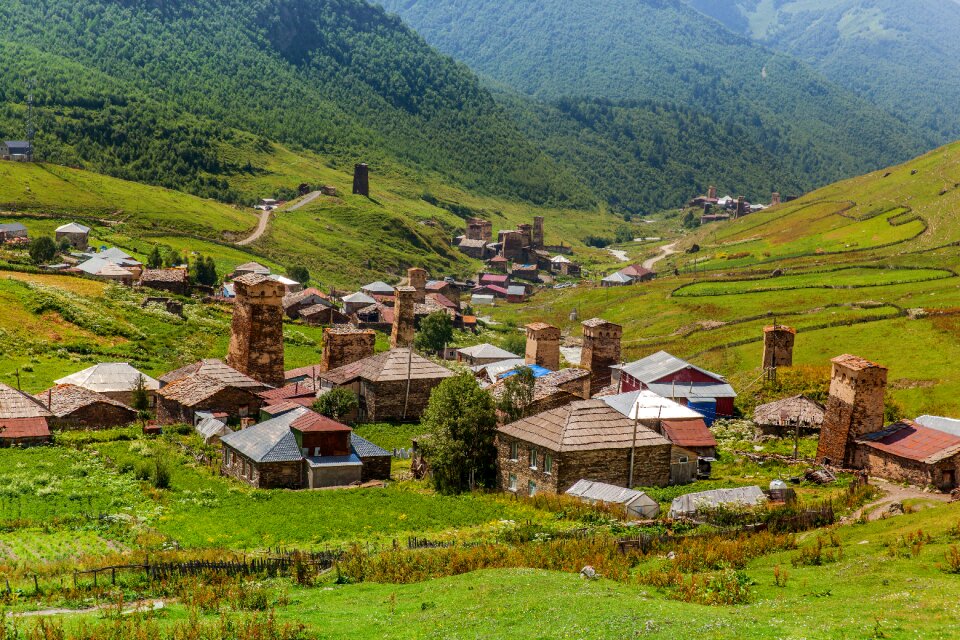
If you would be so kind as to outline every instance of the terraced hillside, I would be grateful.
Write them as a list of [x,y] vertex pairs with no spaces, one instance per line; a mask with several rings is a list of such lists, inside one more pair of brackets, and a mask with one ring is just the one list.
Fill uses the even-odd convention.
[[[747,396],[761,387],[761,329],[774,318],[799,329],[794,363],[808,367],[810,376],[826,379],[830,357],[849,351],[890,366],[893,394],[909,413],[960,414],[960,376],[949,363],[960,356],[960,225],[956,224],[960,203],[960,145],[950,145],[905,164],[821,189],[793,202],[732,222],[707,225],[676,243],[681,252],[658,264],[662,276],[652,284],[618,289],[583,288],[545,294],[524,310],[504,309],[497,311],[499,319],[519,323],[538,317],[558,324],[575,340],[580,332],[568,315],[575,308],[583,319],[597,314],[624,325],[626,358],[635,358],[663,348],[728,375]],[[696,244],[700,251],[686,253]]]

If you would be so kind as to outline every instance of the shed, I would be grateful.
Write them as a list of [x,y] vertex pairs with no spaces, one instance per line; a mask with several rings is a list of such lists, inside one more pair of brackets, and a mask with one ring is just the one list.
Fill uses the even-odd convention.
[[819,431],[823,424],[825,412],[823,405],[802,395],[798,395],[758,406],[755,410],[753,420],[764,432],[779,435],[788,430],[791,432],[797,427],[805,431]]
[[493,306],[495,303],[495,298],[493,295],[485,294],[474,294],[471,298],[471,304],[474,306]]
[[88,248],[90,228],[86,226],[76,223],[68,223],[57,228],[55,232],[56,240],[58,244],[66,239],[74,249],[84,251]]
[[659,515],[660,508],[658,503],[643,492],[604,483],[581,479],[565,492],[568,495],[576,497],[586,502],[593,503],[619,504],[624,506],[628,516],[632,519],[653,519]]
[[765,503],[767,499],[759,485],[742,487],[722,489],[693,493],[680,496],[673,500],[669,514],[670,518],[694,518],[699,511],[705,509],[714,509],[720,507],[754,507]]

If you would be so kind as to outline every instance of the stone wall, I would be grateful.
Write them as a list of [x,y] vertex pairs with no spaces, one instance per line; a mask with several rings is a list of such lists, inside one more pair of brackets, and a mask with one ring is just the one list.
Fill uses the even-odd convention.
[[598,319],[592,319],[583,323],[583,339],[581,361],[581,366],[588,368],[591,373],[591,392],[596,393],[605,387],[611,384],[612,376],[611,366],[621,364],[621,343],[623,331],[621,326]]
[[544,239],[544,218],[541,216],[536,216],[534,219],[532,241],[531,249],[543,249],[545,244]]
[[[530,444],[498,433],[495,442],[497,453],[498,483],[499,488],[504,491],[510,491],[510,475],[516,476],[516,493],[520,495],[528,495],[530,481],[535,483],[537,492],[546,493],[561,493],[557,484],[558,454],[541,447],[535,447],[538,451],[538,469],[530,469],[529,458]],[[545,473],[543,456],[548,453],[553,457],[553,473]],[[517,460],[511,459],[511,446],[513,442],[517,442]]]
[[854,440],[863,435],[881,430],[884,425],[884,399],[888,369],[878,366],[862,369],[853,369],[834,361],[830,390],[817,452],[817,461],[842,466],[853,466]]
[[392,456],[372,456],[360,458],[363,464],[361,481],[366,482],[374,480],[389,480],[391,476]]
[[793,366],[793,353],[796,334],[796,330],[790,327],[778,325],[764,328],[763,369]]
[[222,475],[238,480],[256,488],[269,489],[279,488],[292,489],[301,489],[304,485],[303,461],[276,463],[256,463],[224,444],[221,469]]
[[398,420],[414,421],[419,419],[427,407],[432,390],[443,381],[439,379],[431,380],[412,380],[410,384],[410,395],[405,418],[404,408],[407,384],[406,380],[374,383],[362,382],[360,386],[360,396],[365,409],[364,420],[371,422]]
[[[960,453],[954,456],[932,465],[899,457],[864,445],[858,445],[854,460],[855,467],[868,471],[871,476],[875,476],[896,482],[904,482],[919,486],[933,485],[942,491],[949,491],[956,487],[956,482],[960,472]],[[952,472],[953,479],[952,484],[943,472]]]
[[414,302],[420,304],[424,304],[426,297],[427,271],[421,268],[409,268],[408,275],[409,286],[415,289]]
[[543,323],[535,323],[526,326],[527,337],[525,359],[526,364],[538,365],[553,371],[558,371],[560,364],[560,344],[561,332],[559,328]]
[[230,387],[220,391],[205,401],[194,407],[187,407],[174,400],[169,400],[160,396],[157,407],[157,419],[160,424],[194,424],[194,416],[196,411],[206,411],[227,413],[231,418],[236,419],[244,417],[256,417],[263,403],[262,399],[252,392],[242,389]]
[[270,386],[279,387],[284,385],[283,301],[284,289],[282,284],[266,279],[257,284],[248,286],[242,283],[242,278],[235,281],[236,295],[227,364],[254,379]]
[[371,330],[360,330],[337,327],[324,329],[324,342],[319,372],[326,372],[364,359],[373,356],[375,351],[376,333]]
[[415,302],[416,290],[412,287],[396,287],[395,292],[394,321],[391,336],[391,348],[398,348],[411,347],[414,341],[415,333]]
[[137,417],[136,412],[126,407],[121,407],[111,404],[99,402],[79,409],[64,417],[54,417],[48,418],[48,423],[51,430],[57,430],[102,429],[128,425],[134,422]]

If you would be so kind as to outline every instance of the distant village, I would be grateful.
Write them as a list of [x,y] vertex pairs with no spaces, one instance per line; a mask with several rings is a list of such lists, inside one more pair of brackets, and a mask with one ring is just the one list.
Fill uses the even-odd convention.
[[687,204],[688,209],[700,212],[699,224],[704,224],[734,220],[796,199],[796,196],[782,196],[777,192],[772,193],[769,205],[751,203],[743,196],[735,197],[729,196],[717,197],[717,187],[710,186],[706,195],[700,195],[690,200]]

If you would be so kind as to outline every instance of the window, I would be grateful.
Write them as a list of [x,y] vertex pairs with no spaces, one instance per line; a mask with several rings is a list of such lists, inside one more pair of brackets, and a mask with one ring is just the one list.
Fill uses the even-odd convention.
[[510,474],[509,479],[509,490],[516,493],[517,487],[517,478],[515,474]]
[[510,445],[510,461],[518,461],[518,451],[519,447],[517,442],[512,442]]
[[552,454],[546,453],[544,457],[544,472],[548,474],[552,473],[553,460],[552,459]]
[[531,469],[537,469],[538,455],[537,449],[531,447],[529,453],[529,465]]
[[682,464],[687,463],[689,462],[688,456],[684,455],[678,457],[678,462]]
[[528,484],[528,494],[531,498],[532,497],[536,494],[536,484],[535,482],[531,480]]

